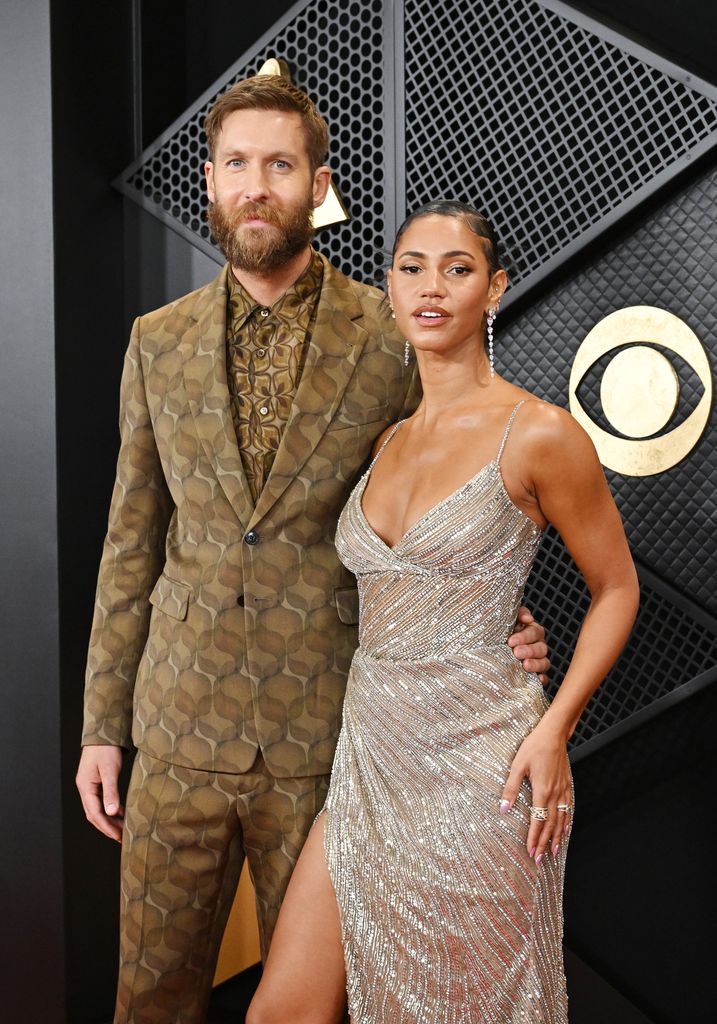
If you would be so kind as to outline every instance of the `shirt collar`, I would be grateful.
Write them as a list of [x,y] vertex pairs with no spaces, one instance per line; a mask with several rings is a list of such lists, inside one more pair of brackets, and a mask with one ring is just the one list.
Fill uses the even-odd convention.
[[[313,307],[318,299],[323,279],[323,263],[320,256],[312,247],[310,260],[305,270],[289,289],[269,308],[271,317],[293,319],[296,310],[302,307]],[[233,333],[237,333],[245,324],[249,318],[259,310],[266,308],[253,298],[235,277],[230,267],[227,274],[228,288],[228,321],[231,325]]]

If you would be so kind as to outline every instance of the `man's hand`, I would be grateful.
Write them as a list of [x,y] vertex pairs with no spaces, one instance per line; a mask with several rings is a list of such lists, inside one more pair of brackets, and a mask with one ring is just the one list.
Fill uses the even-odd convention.
[[516,658],[521,661],[525,671],[538,674],[541,682],[544,686],[548,683],[547,673],[550,667],[550,661],[548,657],[548,648],[545,642],[545,629],[535,621],[529,609],[522,605],[519,610],[514,631],[508,639],[508,644],[512,649]]
[[76,783],[87,818],[100,832],[121,843],[124,810],[119,801],[118,780],[122,764],[122,748],[108,745],[88,745],[83,748],[76,778]]

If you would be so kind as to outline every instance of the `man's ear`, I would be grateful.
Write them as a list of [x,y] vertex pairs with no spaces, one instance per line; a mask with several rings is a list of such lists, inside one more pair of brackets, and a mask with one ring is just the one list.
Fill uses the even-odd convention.
[[214,169],[213,164],[210,160],[204,163],[204,171],[206,183],[206,190],[208,198],[213,204],[216,198],[214,180]]
[[314,208],[320,207],[324,201],[328,192],[331,180],[331,172],[328,166],[322,165],[315,171],[314,175],[312,191],[313,204]]

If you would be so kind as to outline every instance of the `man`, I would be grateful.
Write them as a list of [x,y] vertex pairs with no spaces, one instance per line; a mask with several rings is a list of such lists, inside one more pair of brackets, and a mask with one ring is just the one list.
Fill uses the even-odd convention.
[[[205,123],[211,158],[205,165],[211,227],[229,262],[214,282],[135,322],[122,380],[120,455],[99,579],[87,674],[84,746],[77,781],[88,818],[105,834],[122,842],[121,966],[115,1022],[194,1024],[204,1019],[218,949],[244,857],[248,857],[256,892],[262,947],[265,954],[292,867],[326,794],[348,668],[356,644],[357,600],[354,580],[338,561],[333,544],[336,519],[378,433],[416,404],[414,377],[375,290],[349,280],[311,248],[311,215],[329,188],[326,126],[308,97],[280,77],[259,76],[238,84],[216,102]],[[116,787],[122,753],[132,742],[138,749],[124,814]],[[533,625],[519,639],[534,645],[516,652],[541,660],[526,665],[540,672],[547,667],[541,629]]]

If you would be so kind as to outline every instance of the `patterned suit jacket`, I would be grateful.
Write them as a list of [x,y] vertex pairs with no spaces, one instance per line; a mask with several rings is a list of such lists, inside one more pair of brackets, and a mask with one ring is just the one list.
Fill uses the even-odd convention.
[[357,640],[358,602],[354,579],[340,563],[333,544],[337,518],[379,432],[416,404],[415,373],[403,366],[403,343],[380,307],[381,292],[348,279],[325,260],[323,284],[305,366],[292,412],[266,484],[254,508],[243,469],[229,406],[225,353],[226,268],[208,285],[134,322],[121,385],[121,447],[98,583],[86,681],[84,744],[135,745],[156,758],[193,768],[238,773],[249,770],[260,746],[269,769],[279,778],[329,772],[339,729],[347,673]]

